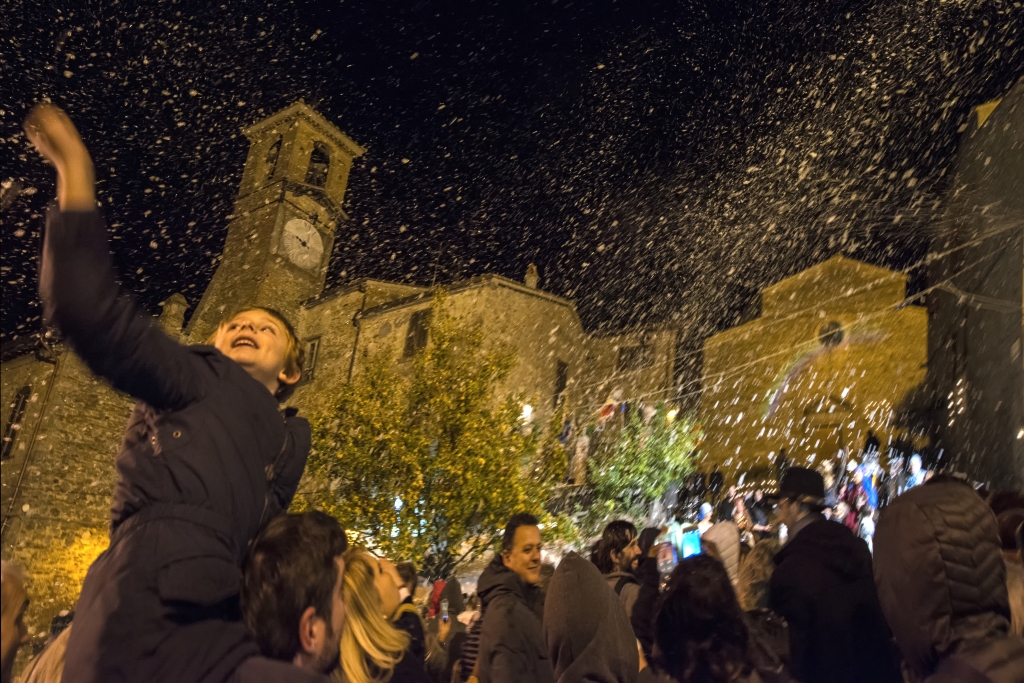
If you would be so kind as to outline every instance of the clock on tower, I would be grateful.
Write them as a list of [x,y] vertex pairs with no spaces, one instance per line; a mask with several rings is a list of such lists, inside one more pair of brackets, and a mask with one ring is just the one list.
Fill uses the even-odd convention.
[[307,220],[300,218],[292,218],[285,224],[281,241],[283,250],[288,259],[296,266],[308,270],[316,268],[323,262],[323,241],[317,229]]
[[187,337],[192,343],[203,342],[226,313],[246,305],[265,305],[293,316],[302,302],[321,293],[337,226],[347,218],[342,207],[352,161],[366,151],[309,106],[300,101],[243,131],[251,143],[219,266],[188,326]]

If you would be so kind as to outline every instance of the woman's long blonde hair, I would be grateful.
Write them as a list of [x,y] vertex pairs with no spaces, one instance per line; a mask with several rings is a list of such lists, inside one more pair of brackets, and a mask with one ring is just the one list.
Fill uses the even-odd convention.
[[393,670],[403,657],[411,641],[408,634],[392,625],[391,621],[383,614],[382,602],[375,583],[376,577],[380,570],[377,560],[365,550],[356,548],[346,552],[343,559],[345,563],[343,589],[346,612],[346,619],[341,638],[340,656],[342,677],[335,676],[336,680],[342,680],[346,683],[385,683],[391,679]]

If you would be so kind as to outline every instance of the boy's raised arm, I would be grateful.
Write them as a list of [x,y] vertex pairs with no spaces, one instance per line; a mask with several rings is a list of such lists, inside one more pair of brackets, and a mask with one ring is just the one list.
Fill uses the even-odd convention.
[[45,319],[59,328],[93,372],[107,379],[114,387],[161,409],[179,408],[201,397],[205,377],[192,355],[168,336],[116,284],[103,221],[96,207],[92,162],[71,121],[57,106],[44,104],[34,108],[25,123],[26,134],[40,152],[58,169],[58,205],[48,211],[39,286]]

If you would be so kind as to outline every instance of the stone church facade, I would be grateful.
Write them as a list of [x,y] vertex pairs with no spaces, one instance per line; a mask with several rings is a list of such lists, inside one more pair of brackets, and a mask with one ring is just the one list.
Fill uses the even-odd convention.
[[[425,343],[431,296],[430,288],[364,278],[324,292],[325,279],[335,237],[348,220],[342,207],[352,161],[366,151],[307,105],[298,102],[245,130],[250,147],[218,269],[186,325],[187,300],[178,293],[165,300],[159,321],[167,332],[187,344],[204,343],[224,315],[245,304],[268,305],[290,317],[307,352],[306,376],[289,402],[304,412],[359,371],[360,359],[387,344],[401,366]],[[3,557],[24,563],[33,578],[30,626],[39,634],[58,611],[71,608],[89,562],[105,546],[110,496],[115,476],[113,461],[133,402],[91,375],[78,358],[57,341],[43,339],[29,346],[4,350],[0,383],[4,426],[0,486]],[[531,267],[522,282],[490,274],[446,285],[447,303],[456,314],[483,325],[485,339],[504,342],[516,351],[518,363],[501,391],[523,395],[541,424],[561,400],[578,420],[599,408],[612,394],[622,399],[651,394],[671,395],[676,334],[670,330],[629,332],[608,337],[587,334],[572,302],[542,290],[536,269]]]
[[744,471],[756,475],[768,472],[782,448],[794,464],[805,466],[835,457],[841,448],[857,459],[871,429],[883,448],[907,433],[899,419],[901,404],[925,379],[928,354],[927,309],[906,302],[906,275],[838,256],[763,289],[761,317],[713,336],[705,340],[700,423],[705,436],[701,449],[707,471],[717,467],[736,476]]

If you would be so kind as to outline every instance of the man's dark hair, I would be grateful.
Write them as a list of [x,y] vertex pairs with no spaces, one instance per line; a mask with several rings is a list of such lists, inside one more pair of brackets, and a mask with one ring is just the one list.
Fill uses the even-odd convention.
[[614,562],[611,556],[613,552],[622,552],[637,536],[636,527],[630,522],[626,520],[616,520],[606,526],[599,541],[595,544],[591,556],[591,560],[602,574],[609,574],[615,570]]
[[297,514],[285,514],[271,520],[255,543],[243,571],[241,601],[244,620],[264,656],[291,662],[300,649],[299,624],[303,611],[312,606],[320,617],[330,622],[332,610],[332,595],[339,579],[335,560],[347,550],[348,542],[344,531],[335,518],[316,510]]
[[522,526],[538,526],[539,522],[536,517],[528,513],[519,513],[511,517],[504,530],[502,541],[502,552],[511,551],[514,545],[514,538],[517,529]]
[[419,579],[416,567],[412,562],[405,562],[397,564],[396,569],[405,586],[410,587],[410,591],[414,593],[419,584]]

